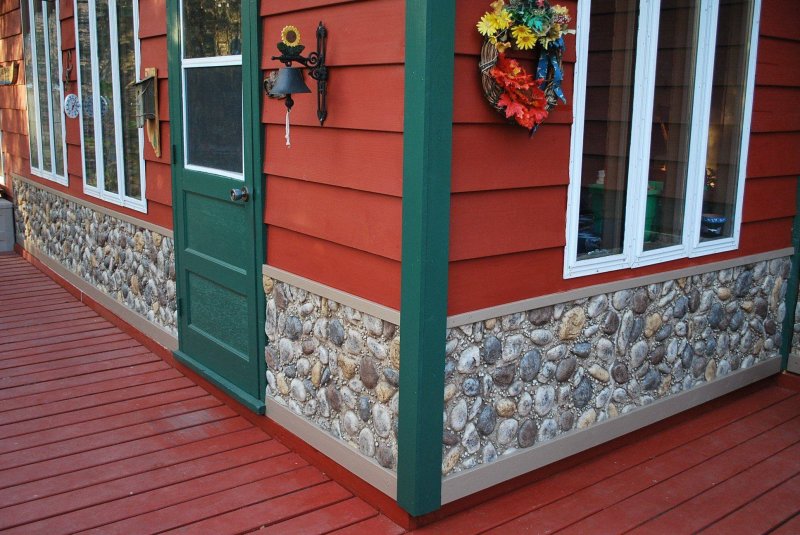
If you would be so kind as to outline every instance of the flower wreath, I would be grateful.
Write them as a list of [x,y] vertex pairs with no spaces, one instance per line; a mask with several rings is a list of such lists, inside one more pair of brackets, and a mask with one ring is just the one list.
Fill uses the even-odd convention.
[[[529,130],[532,135],[560,100],[566,102],[561,86],[563,77],[562,66],[562,55],[565,48],[564,35],[575,32],[567,27],[571,20],[567,8],[557,5],[552,6],[545,0],[509,0],[508,4],[503,0],[497,0],[491,3],[492,11],[485,13],[476,26],[485,39],[481,50],[480,67],[482,85],[485,96],[493,107]],[[516,59],[505,57],[508,49],[523,51],[532,50],[537,63],[535,76],[527,72]]]

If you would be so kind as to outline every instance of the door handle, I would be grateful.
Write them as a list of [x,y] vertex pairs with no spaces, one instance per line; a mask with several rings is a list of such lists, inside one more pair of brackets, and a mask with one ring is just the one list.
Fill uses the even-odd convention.
[[230,190],[230,199],[235,202],[240,201],[244,202],[248,201],[249,197],[249,192],[246,186],[245,186],[240,189],[236,188]]

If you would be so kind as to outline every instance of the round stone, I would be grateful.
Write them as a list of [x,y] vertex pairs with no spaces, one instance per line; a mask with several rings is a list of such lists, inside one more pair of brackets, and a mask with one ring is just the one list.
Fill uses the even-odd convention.
[[596,353],[598,358],[606,362],[611,362],[614,357],[614,345],[612,341],[606,338],[601,338],[597,340],[595,348]]
[[591,344],[588,342],[581,342],[574,345],[572,349],[573,353],[580,358],[585,358],[589,356],[591,349]]
[[543,421],[541,426],[537,435],[537,439],[541,442],[549,440],[555,438],[558,432],[558,425],[554,419],[547,419]]
[[560,429],[565,432],[571,430],[574,423],[574,414],[568,411],[564,411],[559,414],[558,420],[558,424]]
[[633,345],[630,352],[631,356],[631,367],[634,369],[638,369],[642,364],[647,356],[649,348],[646,341],[639,341]]
[[383,374],[386,379],[388,383],[394,387],[399,387],[399,372],[391,368],[383,368]]
[[610,381],[610,376],[608,370],[597,364],[593,364],[588,368],[587,373],[599,381],[604,383]]
[[482,456],[483,463],[487,464],[495,461],[498,457],[496,449],[492,443],[489,443],[484,446]]
[[371,415],[371,409],[372,403],[369,396],[360,396],[358,400],[358,415],[362,421],[367,422]]
[[374,436],[372,432],[369,428],[363,428],[359,434],[358,439],[358,443],[359,451],[364,455],[371,458],[375,455],[375,440]]
[[525,354],[519,362],[520,376],[523,381],[530,382],[538,375],[541,365],[541,351],[534,349],[525,353]]
[[553,361],[558,361],[562,359],[567,353],[567,346],[564,344],[560,344],[548,350],[545,354],[546,360]]
[[342,427],[346,434],[352,436],[356,436],[359,431],[359,422],[358,418],[354,412],[347,410],[342,418]]
[[462,439],[462,443],[468,454],[473,454],[479,450],[481,441],[478,433],[474,424],[470,423],[466,427]]
[[540,326],[546,324],[552,319],[553,315],[553,308],[549,307],[550,306],[532,310],[528,312],[528,319],[530,323],[536,326]]
[[655,369],[651,368],[645,375],[642,381],[642,388],[645,390],[654,390],[658,388],[661,382],[661,376],[659,372]]
[[577,365],[577,361],[574,357],[570,357],[561,361],[558,365],[556,371],[556,379],[561,382],[565,382],[569,380],[572,376],[575,370]]
[[518,442],[520,447],[525,448],[532,446],[535,442],[536,437],[538,430],[536,423],[533,420],[527,419],[520,425],[518,436]]
[[593,393],[593,389],[591,381],[586,376],[580,381],[573,394],[573,402],[576,408],[583,408],[590,400]]
[[502,356],[503,361],[513,361],[519,358],[523,348],[524,340],[523,335],[519,334],[507,337],[503,345]]
[[372,389],[376,387],[380,377],[374,359],[371,357],[362,357],[360,364],[360,378],[365,387]]
[[516,410],[516,403],[512,400],[508,398],[503,398],[495,402],[495,410],[499,416],[506,418],[513,416]]
[[618,314],[613,310],[609,310],[606,314],[603,321],[602,326],[602,331],[606,334],[610,335],[615,333],[618,329],[620,324],[620,318]]
[[534,400],[534,408],[537,414],[544,416],[550,413],[555,404],[555,389],[551,386],[543,386],[536,389]]
[[307,390],[302,380],[296,379],[292,379],[290,386],[290,393],[293,398],[298,401],[301,402],[305,401],[307,396]]
[[578,420],[577,427],[579,429],[584,429],[594,424],[597,419],[597,413],[595,409],[591,408],[580,416]]
[[510,444],[516,437],[519,426],[518,422],[514,419],[509,419],[502,421],[498,427],[497,436],[497,440],[499,444],[504,445]]
[[457,465],[461,455],[462,451],[461,447],[457,446],[448,450],[443,459],[442,466],[442,475],[447,474],[453,470]]
[[289,316],[286,318],[286,322],[284,326],[284,332],[290,340],[298,340],[303,330],[302,322],[298,317],[294,316]]
[[459,443],[460,438],[456,433],[446,428],[443,433],[443,437],[442,441],[444,445],[449,446],[453,446]]
[[517,413],[521,416],[526,416],[530,413],[533,408],[533,399],[529,393],[526,392],[521,395],[519,400],[517,404]]
[[591,298],[588,303],[587,308],[587,313],[588,317],[593,319],[597,317],[605,311],[608,307],[608,299],[605,294],[601,294]]
[[476,397],[480,392],[480,384],[478,380],[474,378],[467,378],[464,382],[462,386],[462,390],[464,394],[470,397]]
[[544,346],[548,344],[552,341],[553,337],[552,333],[548,330],[538,329],[533,331],[529,335],[533,343],[539,346]]
[[376,453],[376,458],[379,464],[384,467],[390,469],[394,468],[395,462],[395,455],[392,449],[385,445],[381,445],[378,449]]
[[625,365],[621,363],[617,363],[612,367],[611,372],[612,377],[616,383],[621,384],[627,383],[630,377],[628,369]]
[[458,362],[456,367],[459,372],[465,374],[471,373],[475,371],[480,363],[480,352],[477,346],[472,345],[464,350],[459,357]]
[[392,428],[392,419],[391,412],[384,404],[375,404],[372,409],[373,425],[376,433],[381,437],[385,438],[389,436]]
[[461,399],[455,404],[451,410],[449,418],[449,424],[452,430],[458,432],[464,429],[466,425],[468,417],[468,408],[465,400]]
[[481,411],[478,417],[476,424],[477,431],[485,436],[490,434],[493,432],[496,425],[496,414],[493,406],[487,403]]
[[664,359],[666,352],[666,348],[662,345],[654,347],[649,356],[650,364],[656,365],[660,364]]
[[561,321],[559,328],[558,335],[561,340],[569,340],[577,338],[580,334],[586,321],[586,317],[583,308],[579,307],[574,307],[565,313]]
[[502,354],[502,345],[499,339],[492,335],[488,335],[483,342],[483,347],[482,356],[485,362],[492,364],[498,360]]
[[633,294],[630,305],[631,309],[637,314],[641,314],[645,312],[649,304],[649,297],[646,289],[640,288]]
[[337,318],[328,322],[327,327],[327,335],[329,340],[333,343],[338,346],[342,346],[344,342],[344,328],[342,324]]
[[492,378],[496,384],[504,385],[508,385],[513,382],[516,370],[516,364],[512,362],[497,367],[492,373]]
[[629,290],[620,290],[622,291],[615,292],[612,299],[612,303],[614,308],[620,311],[627,307],[630,301],[632,292]]

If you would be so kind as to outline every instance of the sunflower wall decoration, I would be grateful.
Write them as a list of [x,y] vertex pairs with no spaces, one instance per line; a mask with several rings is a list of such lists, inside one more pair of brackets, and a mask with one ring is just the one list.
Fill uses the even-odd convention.
[[[564,35],[576,33],[567,26],[571,20],[568,9],[559,5],[551,6],[547,0],[497,0],[490,4],[492,10],[484,14],[477,24],[478,31],[484,38],[479,65],[483,91],[490,104],[507,118],[528,129],[531,136],[559,101],[566,102],[561,86],[563,78],[562,57],[565,48]],[[519,61],[506,55],[509,50],[533,53],[536,69],[534,74],[528,72]]]

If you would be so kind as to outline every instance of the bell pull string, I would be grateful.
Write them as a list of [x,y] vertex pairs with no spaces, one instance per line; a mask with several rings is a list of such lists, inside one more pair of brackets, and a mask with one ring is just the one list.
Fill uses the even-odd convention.
[[285,123],[285,136],[286,144],[287,148],[291,148],[290,125],[290,113],[291,109],[287,109]]

